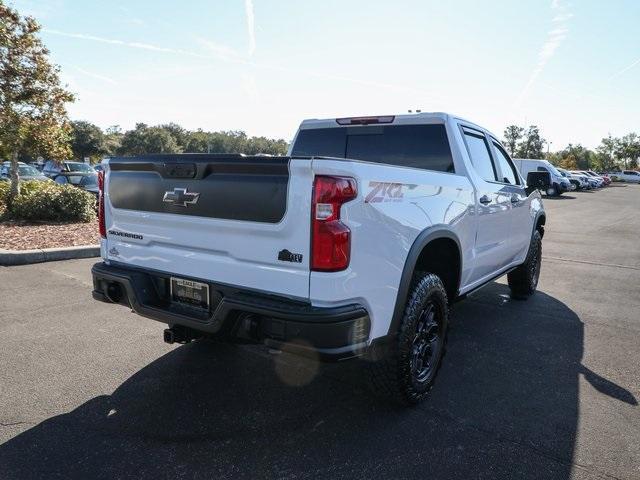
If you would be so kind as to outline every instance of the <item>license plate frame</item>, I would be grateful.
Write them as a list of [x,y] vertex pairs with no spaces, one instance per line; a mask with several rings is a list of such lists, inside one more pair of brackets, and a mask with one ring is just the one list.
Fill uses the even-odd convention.
[[209,311],[210,307],[210,290],[208,284],[178,277],[170,277],[170,299],[172,303],[179,305],[198,309],[204,311]]

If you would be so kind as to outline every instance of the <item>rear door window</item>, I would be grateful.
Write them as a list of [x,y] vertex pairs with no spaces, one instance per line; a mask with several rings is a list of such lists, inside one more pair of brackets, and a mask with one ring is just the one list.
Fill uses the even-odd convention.
[[496,172],[490,153],[488,144],[483,134],[470,130],[464,129],[465,141],[471,161],[475,169],[478,173],[485,181],[494,182],[498,180]]
[[400,166],[454,173],[453,159],[444,125],[375,125],[371,126],[340,127],[300,130],[292,150],[292,156],[322,156],[344,158]]
[[493,142],[494,147],[494,151],[496,154],[496,158],[500,167],[501,172],[503,176],[503,182],[508,183],[514,185],[518,185],[520,184],[516,170],[511,160],[497,142]]

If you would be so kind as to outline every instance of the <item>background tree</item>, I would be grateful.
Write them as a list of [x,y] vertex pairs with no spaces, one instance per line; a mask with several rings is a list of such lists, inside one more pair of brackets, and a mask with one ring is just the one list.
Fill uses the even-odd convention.
[[633,133],[628,134],[617,140],[617,148],[613,150],[617,153],[619,159],[623,161],[625,169],[636,169],[638,166],[638,157],[640,157],[640,141],[637,134]]
[[127,131],[122,138],[122,141],[118,153],[125,155],[136,155],[166,153],[181,153],[182,150],[173,136],[171,132],[160,126],[150,127],[143,123],[138,123],[134,130]]
[[159,125],[159,129],[160,128],[168,132],[174,139],[181,151],[184,151],[189,139],[189,132],[178,124],[172,122],[167,124]]
[[511,125],[506,127],[503,134],[504,138],[503,142],[509,153],[513,158],[515,155],[518,143],[522,138],[524,133],[524,129],[516,125]]
[[531,125],[523,132],[522,139],[517,146],[515,156],[519,158],[540,159],[544,159],[544,147],[546,143],[545,139],[541,135],[538,127],[534,125]]
[[104,142],[105,150],[107,155],[113,155],[117,154],[121,147],[122,141],[124,135],[119,125],[115,125],[107,128],[104,133]]
[[0,0],[0,151],[11,158],[11,189],[8,201],[9,206],[20,192],[17,164],[20,154],[43,155],[53,159],[63,159],[70,154],[69,144],[70,132],[65,104],[74,100],[74,96],[61,86],[59,76],[59,67],[51,64],[48,57],[49,53],[37,35],[41,27],[32,17],[24,17]]
[[72,124],[72,139],[71,146],[73,153],[75,159],[82,160],[86,157],[94,157],[106,154],[107,150],[105,139],[105,135],[99,127],[86,121],[74,121]]
[[600,145],[596,149],[598,162],[601,169],[605,171],[616,170],[615,153],[618,149],[618,141],[609,134],[608,137],[602,138]]
[[594,162],[595,153],[579,144],[574,145],[570,143],[565,149],[555,154],[558,159],[557,165],[568,170],[587,170],[595,167]]

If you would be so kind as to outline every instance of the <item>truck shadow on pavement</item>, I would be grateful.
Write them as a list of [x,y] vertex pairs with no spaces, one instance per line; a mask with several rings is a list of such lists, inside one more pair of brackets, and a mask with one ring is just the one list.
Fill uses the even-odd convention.
[[48,419],[0,446],[0,477],[5,480],[21,478],[286,478],[290,477],[363,478],[570,478],[578,420],[578,384],[580,375],[600,391],[623,402],[637,404],[632,394],[583,367],[583,324],[574,312],[558,300],[539,292],[527,302],[511,301],[506,286],[494,283],[454,307],[447,355],[429,401],[415,408],[401,409],[373,396],[365,386],[362,361],[336,365],[320,365],[285,355],[271,356],[263,349],[198,342],[177,348],[138,371],[109,396],[96,397],[68,413]]

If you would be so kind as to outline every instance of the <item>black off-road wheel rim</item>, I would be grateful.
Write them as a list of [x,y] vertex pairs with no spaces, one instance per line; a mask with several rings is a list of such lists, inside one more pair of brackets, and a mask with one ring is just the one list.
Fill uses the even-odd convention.
[[444,337],[444,315],[442,309],[433,301],[429,301],[424,307],[416,324],[415,334],[411,348],[411,375],[414,382],[419,385],[424,385],[430,382],[434,378],[440,360]]
[[541,267],[541,249],[539,244],[537,244],[535,249],[534,256],[532,259],[532,272],[531,285],[533,289],[536,289],[539,279]]

